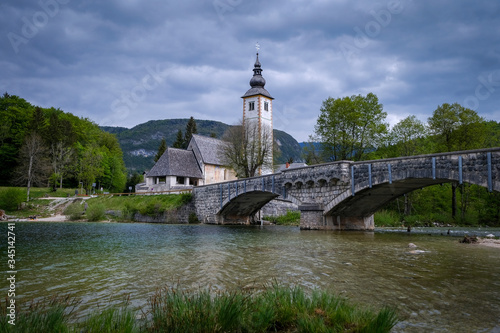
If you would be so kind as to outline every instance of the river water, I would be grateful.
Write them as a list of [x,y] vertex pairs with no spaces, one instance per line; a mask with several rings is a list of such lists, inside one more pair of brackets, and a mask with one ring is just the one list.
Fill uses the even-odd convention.
[[[500,249],[458,243],[460,238],[420,232],[345,232],[302,231],[296,227],[279,227],[275,226],[253,227],[124,223],[18,223],[16,225],[16,298],[18,302],[59,294],[71,293],[82,299],[82,310],[121,303],[129,296],[133,306],[144,307],[149,296],[159,287],[176,284],[186,288],[200,288],[222,289],[238,287],[257,288],[275,281],[285,284],[300,285],[308,289],[319,288],[334,291],[354,301],[379,308],[384,305],[397,307],[401,319],[393,332],[500,332]],[[7,265],[6,241],[1,243],[4,278]],[[2,278],[0,284],[3,298],[7,296],[7,280]],[[7,224],[3,222],[0,226],[2,237],[7,240]],[[411,253],[409,242],[416,244],[422,253]],[[500,229],[481,230],[500,235]],[[461,230],[473,234],[474,230]]]

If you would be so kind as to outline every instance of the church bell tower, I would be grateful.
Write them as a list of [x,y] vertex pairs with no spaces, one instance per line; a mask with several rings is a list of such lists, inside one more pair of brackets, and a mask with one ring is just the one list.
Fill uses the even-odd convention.
[[257,44],[257,50],[256,59],[253,70],[254,74],[250,81],[251,88],[242,96],[243,102],[243,126],[248,127],[252,127],[256,126],[258,134],[263,138],[267,138],[270,148],[269,153],[266,158],[266,162],[267,166],[263,166],[259,171],[261,175],[273,173],[273,133],[272,110],[272,102],[274,98],[269,93],[264,87],[266,83],[265,79],[261,75],[262,71],[260,62],[259,61],[259,45]]

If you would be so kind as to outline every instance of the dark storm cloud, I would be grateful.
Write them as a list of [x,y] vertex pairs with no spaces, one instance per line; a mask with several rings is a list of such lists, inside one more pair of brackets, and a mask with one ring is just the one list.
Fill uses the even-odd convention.
[[47,107],[53,106],[93,120],[103,125],[131,126],[153,119],[194,117],[236,123],[242,114],[240,97],[249,87],[257,41],[261,44],[260,57],[267,88],[274,97],[274,126],[289,132],[301,141],[312,134],[322,101],[327,98],[372,92],[377,94],[392,124],[413,113],[425,121],[439,104],[457,102],[475,108],[484,118],[500,121],[500,4],[489,1],[418,1],[408,0],[362,1],[291,0],[271,1],[216,0],[204,1],[104,1],[43,0],[39,1],[12,1],[0,5],[0,90],[23,97],[32,103]]

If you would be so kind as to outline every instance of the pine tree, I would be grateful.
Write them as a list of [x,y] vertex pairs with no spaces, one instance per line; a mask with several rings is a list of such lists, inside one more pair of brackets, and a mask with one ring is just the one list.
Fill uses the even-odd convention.
[[166,151],[167,147],[165,139],[166,138],[162,138],[162,140],[158,149],[158,151],[154,159],[155,163],[158,161],[165,151]]
[[187,146],[188,146],[193,134],[197,134],[197,128],[196,123],[193,117],[191,116],[186,126],[186,130],[184,138],[184,143],[183,148],[187,148]]
[[183,148],[184,141],[182,131],[180,130],[179,129],[177,135],[176,140],[173,144],[173,147],[176,148]]

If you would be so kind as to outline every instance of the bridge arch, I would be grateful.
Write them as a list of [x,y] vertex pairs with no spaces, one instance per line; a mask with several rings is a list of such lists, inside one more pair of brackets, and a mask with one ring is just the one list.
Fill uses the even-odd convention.
[[243,223],[248,224],[252,222],[252,219],[259,210],[266,204],[280,195],[272,192],[258,190],[251,190],[237,195],[227,200],[223,203],[221,209],[215,214],[221,219],[218,223]]

